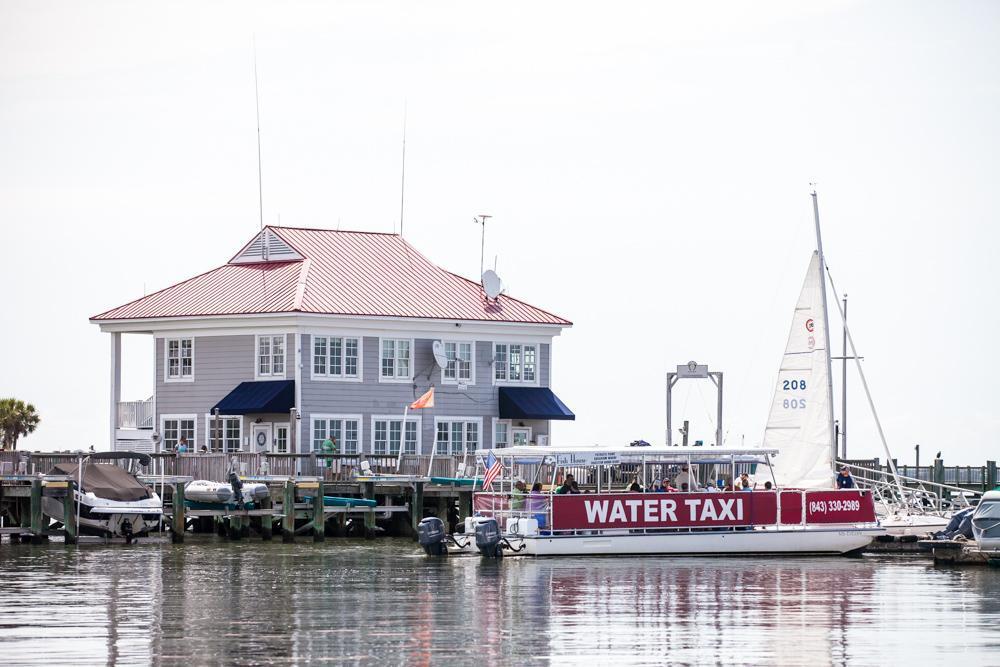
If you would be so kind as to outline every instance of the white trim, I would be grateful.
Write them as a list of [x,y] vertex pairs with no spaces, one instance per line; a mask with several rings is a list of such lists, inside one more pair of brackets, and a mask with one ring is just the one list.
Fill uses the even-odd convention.
[[[514,340],[516,341],[494,340],[491,344],[492,355],[489,362],[490,374],[493,386],[522,387],[540,387],[541,363],[541,344],[528,341]],[[509,369],[510,345],[521,345],[521,377],[524,377],[524,346],[533,346],[535,350],[535,370],[534,381],[527,381],[521,380],[513,381],[508,378],[500,380],[496,379],[496,349],[497,343],[508,346],[507,359],[507,373],[509,377]]]
[[[171,336],[163,338],[163,379],[164,383],[175,383],[194,382],[195,378],[195,336]],[[179,354],[184,340],[191,340],[191,374],[189,378],[182,375],[176,378],[169,378],[169,343],[172,341],[178,341],[178,346]],[[179,371],[182,367],[182,357],[178,355]]]
[[[345,335],[340,332],[318,332],[309,334],[310,356],[309,381],[332,382],[361,383],[364,379],[364,337],[352,332]],[[334,338],[339,338],[343,341],[347,339],[357,339],[357,377],[343,375],[337,376],[326,374],[321,375],[315,373],[315,341],[317,337],[326,338],[329,357],[329,339]],[[347,358],[343,355],[347,344],[342,342],[342,360]],[[327,360],[327,369],[329,372],[329,360]],[[412,364],[412,349],[411,351],[411,366]]]
[[[354,420],[358,422],[357,451],[359,455],[365,453],[365,443],[363,431],[363,415],[358,414],[312,413],[309,418],[309,434],[308,447],[299,451],[302,453],[310,453],[314,451],[320,451],[313,449],[315,438],[315,419],[332,420]],[[340,452],[342,454],[346,453],[343,446]]]
[[[379,382],[390,384],[395,383],[399,384],[412,383],[414,376],[415,368],[416,352],[415,339],[411,337],[401,337],[385,336],[378,339],[377,370]],[[383,340],[402,341],[409,341],[409,373],[407,377],[402,377],[395,375],[398,364],[398,347],[394,345],[394,377],[384,377],[382,373],[382,356]]]
[[492,448],[501,448],[496,441],[496,427],[498,423],[503,423],[507,425],[508,433],[508,441],[503,448],[509,447],[513,444],[511,430],[513,427],[512,419],[506,419],[497,417],[493,417],[491,421],[491,438],[490,443]]
[[[434,416],[434,436],[432,446],[436,455],[442,456],[447,455],[457,455],[451,447],[448,452],[438,453],[436,449],[438,426],[440,422],[452,423],[456,422],[467,423],[476,423],[479,435],[477,445],[477,450],[468,451],[466,442],[467,436],[465,427],[463,425],[463,440],[460,453],[464,455],[467,453],[472,454],[479,449],[484,448],[483,421],[483,416]],[[449,431],[449,444],[451,444],[450,439],[450,428]]]
[[301,445],[302,421],[301,417],[302,395],[302,379],[303,375],[302,362],[302,338],[300,332],[295,332],[294,337],[295,355],[294,379],[295,383],[294,388],[295,407],[294,432],[294,443],[292,443],[290,437],[289,453],[298,453],[302,452]]
[[[288,370],[290,357],[289,353],[288,336],[288,332],[279,332],[275,333],[259,333],[254,335],[254,355],[253,359],[254,379],[257,380],[280,379],[287,379]],[[269,353],[270,361],[272,372],[264,374],[260,374],[260,367],[259,363],[260,357],[260,341],[261,337],[267,337],[272,340],[269,343],[272,347]],[[273,338],[283,338],[283,367],[280,374],[273,372],[273,361],[274,357],[273,346]]]
[[476,385],[476,356],[477,340],[466,340],[451,338],[447,339],[441,339],[442,345],[455,344],[453,345],[469,344],[471,349],[470,376],[469,380],[463,380],[458,378],[456,370],[456,378],[452,379],[444,377],[446,368],[440,368],[440,380],[442,385],[451,385],[455,386],[461,384],[472,386]]
[[[364,330],[364,335],[388,335],[394,332],[427,333],[429,338],[452,337],[475,335],[481,340],[489,339],[531,342],[534,338],[549,339],[573,325],[471,320],[366,316],[312,313],[266,313],[237,315],[177,316],[172,317],[92,320],[103,331],[129,333],[155,333],[161,335],[192,335],[212,330],[214,335],[229,335],[246,332],[248,328],[261,328],[290,330],[299,327],[307,332],[314,328],[334,326],[338,329]],[[323,320],[334,324],[323,324]]]
[[[223,425],[222,437],[220,441],[220,448],[219,452],[226,453],[244,451],[244,436],[245,424],[244,415],[218,414],[218,420],[229,419],[239,419],[239,434],[237,442],[237,448],[234,450],[227,450],[225,442],[225,428]],[[211,431],[212,419],[216,416],[210,413],[205,413],[205,442],[201,444],[206,446],[210,452],[214,452]]]
[[[198,430],[197,427],[197,413],[187,413],[183,414],[175,413],[170,414],[164,414],[160,415],[159,426],[160,441],[158,446],[160,451],[167,451],[166,446],[165,432],[164,424],[166,420],[191,420],[194,422],[192,430],[192,438],[194,442],[189,441],[189,451],[196,451],[198,446],[197,437]],[[180,433],[178,433],[178,442],[180,437]]]
[[[374,456],[396,456],[391,451],[388,441],[385,453],[375,453],[375,421],[403,421],[403,416],[397,413],[393,415],[370,415],[370,436],[369,441],[370,447],[367,453]],[[417,425],[416,433],[417,437],[416,446],[416,455],[422,455],[422,415],[407,414],[406,422],[415,422]],[[402,426],[400,448],[404,450],[405,440],[405,427]]]

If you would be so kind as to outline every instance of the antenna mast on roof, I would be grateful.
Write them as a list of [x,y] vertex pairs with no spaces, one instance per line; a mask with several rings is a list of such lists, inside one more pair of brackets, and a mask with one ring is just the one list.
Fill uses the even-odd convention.
[[474,218],[474,223],[482,225],[481,238],[481,251],[480,274],[482,277],[484,264],[484,251],[485,229],[487,220],[493,216],[486,214],[480,214]]
[[263,229],[262,198],[262,177],[261,154],[260,129],[259,106],[259,96],[257,66],[256,37],[254,32],[253,37],[254,71],[255,87],[255,102],[256,110],[257,132],[258,166],[259,215],[260,223],[260,228]]
[[404,99],[404,114],[403,123],[402,146],[401,188],[399,230],[400,237],[403,237],[404,200],[405,188],[405,150],[407,109],[406,102]]

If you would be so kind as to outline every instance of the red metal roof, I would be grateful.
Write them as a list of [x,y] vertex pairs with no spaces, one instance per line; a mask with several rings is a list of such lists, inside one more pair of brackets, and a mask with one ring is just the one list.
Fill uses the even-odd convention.
[[95,321],[296,312],[339,315],[417,318],[567,325],[571,322],[506,295],[488,304],[479,284],[435,266],[397,234],[389,234],[281,227],[266,228],[283,240],[306,259],[302,260],[245,264],[228,264],[91,318]]

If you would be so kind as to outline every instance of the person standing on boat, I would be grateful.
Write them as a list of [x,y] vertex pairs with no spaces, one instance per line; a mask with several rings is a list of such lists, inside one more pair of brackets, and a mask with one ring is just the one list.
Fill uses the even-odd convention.
[[527,495],[525,482],[521,479],[519,479],[515,482],[511,497],[511,509],[514,511],[522,511],[525,506],[526,495]]
[[855,483],[853,478],[850,473],[849,467],[845,465],[841,469],[836,479],[837,487],[839,489],[848,489],[855,488]]
[[697,477],[689,470],[689,466],[685,464],[682,466],[681,471],[675,478],[672,486],[678,489],[681,489],[683,484],[687,484],[689,489],[697,487]]

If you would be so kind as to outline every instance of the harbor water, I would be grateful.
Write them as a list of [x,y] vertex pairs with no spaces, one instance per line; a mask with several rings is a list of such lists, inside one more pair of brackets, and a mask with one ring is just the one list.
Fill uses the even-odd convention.
[[477,557],[426,558],[412,541],[393,539],[282,543],[229,542],[207,537],[175,546],[165,542],[126,545],[0,545],[0,652],[4,664],[300,664],[321,662],[363,664],[590,664],[598,653],[603,664],[905,664],[1000,665],[1000,572],[989,568],[944,568],[913,558],[577,558],[481,560]]

